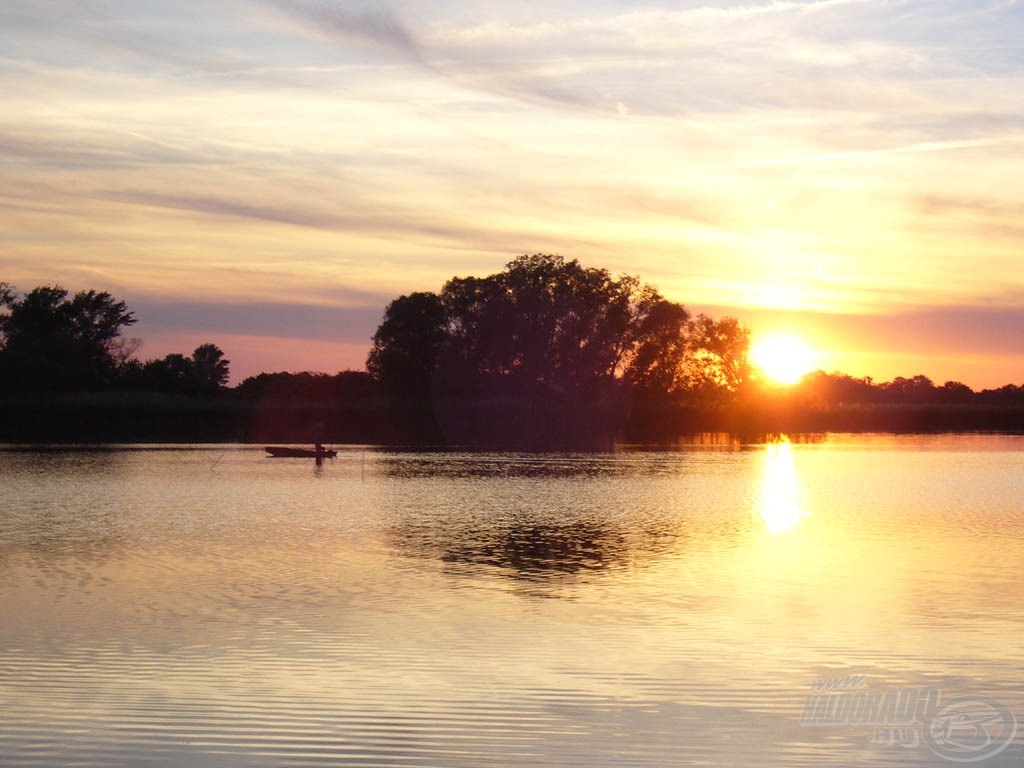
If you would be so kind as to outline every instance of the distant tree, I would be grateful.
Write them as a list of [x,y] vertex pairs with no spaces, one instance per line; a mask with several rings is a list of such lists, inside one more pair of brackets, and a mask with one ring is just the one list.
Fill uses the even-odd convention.
[[855,378],[845,374],[816,371],[805,376],[801,382],[794,387],[793,394],[820,407],[833,407],[843,405],[864,405],[878,402],[881,393],[870,377]]
[[181,353],[171,353],[162,358],[149,360],[143,363],[133,360],[125,364],[121,381],[122,387],[151,391],[190,394],[211,394],[223,388],[229,377],[229,361],[224,358],[224,353],[214,343],[200,344],[189,358]]
[[889,402],[902,404],[921,403],[926,403],[935,399],[935,393],[936,389],[931,379],[923,375],[917,375],[909,379],[902,377],[896,377],[890,382],[884,383],[879,386],[883,396]]
[[978,401],[989,405],[1004,406],[1019,406],[1024,405],[1024,385],[1019,386],[1008,384],[999,388],[982,390],[977,396]]
[[264,398],[280,389],[284,389],[282,382],[290,381],[296,374],[285,372],[277,372],[271,373],[264,372],[245,378],[240,384],[235,387],[235,393],[244,399],[256,400]]
[[975,394],[971,388],[961,382],[953,381],[946,381],[937,391],[938,398],[941,402],[948,403],[966,403],[971,402],[974,398]]
[[160,359],[153,359],[146,362],[143,367],[143,378],[147,389],[166,392],[185,392],[190,388],[193,376],[193,365],[191,359],[180,353],[171,353]]
[[205,343],[195,349],[191,357],[192,369],[192,386],[197,390],[203,392],[215,392],[226,385],[230,376],[230,361],[225,358],[222,350],[213,343]]
[[0,288],[0,304],[5,310],[0,316],[0,330],[3,340],[0,355],[6,386],[21,389],[88,389],[106,385],[113,381],[125,359],[125,344],[121,337],[122,329],[136,321],[124,302],[116,300],[107,292],[81,291],[68,300],[68,291],[59,286],[40,286],[19,299],[10,286],[4,283]]
[[307,372],[293,373],[283,372],[263,373],[244,379],[234,390],[239,397],[250,400],[285,403],[338,401],[368,404],[378,396],[379,385],[367,372],[347,370],[334,375]]

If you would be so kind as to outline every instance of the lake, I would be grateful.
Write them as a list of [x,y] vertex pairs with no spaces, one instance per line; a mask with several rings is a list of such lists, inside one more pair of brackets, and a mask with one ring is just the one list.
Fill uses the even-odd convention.
[[552,455],[393,452],[342,445],[335,460],[270,459],[254,446],[123,446],[68,450],[0,448],[0,704],[0,766],[772,766],[898,766],[1024,763],[1024,601],[1024,436],[831,436],[747,446],[716,435],[674,450]]

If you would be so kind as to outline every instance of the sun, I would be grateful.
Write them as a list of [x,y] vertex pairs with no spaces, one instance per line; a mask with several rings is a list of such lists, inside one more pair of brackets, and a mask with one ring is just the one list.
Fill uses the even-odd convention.
[[766,378],[775,383],[783,385],[791,385],[796,383],[806,374],[812,371],[816,365],[817,355],[799,336],[787,333],[774,333],[756,337],[752,341],[749,354],[750,361]]

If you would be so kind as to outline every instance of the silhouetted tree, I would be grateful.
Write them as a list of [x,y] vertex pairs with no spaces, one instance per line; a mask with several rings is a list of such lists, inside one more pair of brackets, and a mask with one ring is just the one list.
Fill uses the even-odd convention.
[[855,378],[845,374],[824,372],[819,370],[808,374],[793,388],[793,395],[816,407],[831,407],[855,404],[864,405],[878,402],[881,396],[881,390],[875,386],[871,377]]
[[301,401],[339,401],[369,404],[378,397],[379,385],[367,372],[347,370],[334,375],[307,372],[293,373],[283,372],[263,373],[244,379],[234,390],[242,399],[276,401],[281,403]]
[[1000,388],[984,390],[977,395],[978,401],[991,405],[1002,406],[1017,406],[1024,405],[1024,385],[1018,386],[1007,384]]
[[686,330],[686,354],[680,372],[678,389],[690,399],[705,403],[720,401],[739,390],[749,377],[750,369],[747,355],[749,347],[749,332],[736,318],[728,317],[716,320],[704,314],[700,314],[688,323]]
[[158,391],[171,392],[184,392],[189,388],[192,377],[192,361],[181,353],[171,353],[160,359],[148,360],[143,367],[143,372],[147,388]]
[[192,385],[195,390],[202,392],[214,392],[226,385],[230,375],[230,361],[225,358],[222,350],[213,343],[204,343],[194,350],[192,356]]
[[890,402],[903,404],[918,403],[925,403],[934,400],[935,390],[934,384],[927,376],[917,375],[909,379],[902,377],[896,377],[890,382],[878,385],[885,399]]
[[625,413],[624,378],[651,323],[645,322],[651,311],[665,300],[634,277],[613,278],[607,270],[587,268],[558,256],[539,254],[515,258],[503,271],[483,278],[471,277],[451,279],[440,293],[445,312],[445,335],[435,372],[435,400],[441,425],[450,441],[525,447],[571,447],[606,443]]
[[0,328],[8,315],[10,306],[14,303],[16,296],[16,289],[11,285],[5,282],[0,282]]
[[223,388],[230,376],[229,361],[224,358],[224,353],[215,344],[205,343],[196,348],[190,357],[177,353],[171,353],[160,359],[152,359],[142,363],[133,360],[124,365],[121,383],[124,388],[173,393],[196,394],[212,394]]
[[401,297],[390,304],[378,330],[366,367],[376,378],[408,401],[432,393],[434,405],[447,412],[442,421],[450,425],[461,419],[462,426],[452,430],[455,440],[471,432],[478,436],[503,424],[524,440],[533,435],[587,431],[605,434],[621,420],[634,393],[650,405],[736,392],[746,378],[747,331],[732,317],[717,321],[703,315],[691,320],[689,312],[634,276],[613,277],[607,270],[586,267],[556,255],[524,255],[507,264],[503,271],[486,277],[462,277],[449,280],[439,295],[428,293]]
[[247,431],[251,438],[263,440],[307,442],[315,440],[320,432],[329,441],[371,442],[375,441],[408,442],[404,435],[394,435],[390,429],[391,415],[379,384],[366,372],[349,370],[333,375],[322,373],[264,373],[244,379],[233,391],[249,416]]
[[10,285],[3,284],[0,288],[0,303],[5,309],[0,318],[3,343],[0,355],[6,386],[18,389],[87,389],[110,384],[126,357],[121,331],[136,320],[123,301],[117,301],[107,292],[81,291],[68,300],[68,291],[59,286],[40,286],[18,299]]
[[367,370],[393,397],[419,402],[429,401],[434,368],[440,348],[445,338],[445,313],[440,297],[433,293],[419,292],[397,298],[387,306],[384,317],[373,338],[373,345],[367,359]]
[[679,388],[682,368],[688,352],[686,329],[690,314],[682,305],[662,299],[654,293],[642,318],[627,373],[628,379],[637,390],[640,398],[664,401]]
[[941,402],[948,403],[969,403],[973,399],[975,394],[971,388],[961,382],[953,381],[946,381],[937,391],[938,398]]
[[[577,260],[567,261],[561,257],[541,254],[521,257],[508,264],[503,272],[484,278],[458,278],[448,281],[440,295],[446,311],[447,331],[442,351],[442,368],[449,377],[478,380],[499,375],[514,383],[522,390],[536,390],[577,396],[608,397],[629,368],[648,373],[657,367],[651,338],[678,330],[679,321],[687,318],[685,309],[677,305],[669,312],[669,304],[654,289],[629,276],[614,278],[606,270],[582,267]],[[640,348],[646,348],[643,363],[635,364]]]

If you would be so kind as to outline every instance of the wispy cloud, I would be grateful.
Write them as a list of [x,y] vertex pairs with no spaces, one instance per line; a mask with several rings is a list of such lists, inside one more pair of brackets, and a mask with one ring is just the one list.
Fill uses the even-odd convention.
[[857,161],[866,157],[918,153],[944,152],[989,147],[1006,144],[1017,144],[1024,143],[1024,134],[985,139],[973,139],[957,141],[944,141],[924,142],[907,145],[860,149],[852,151],[822,153],[803,156],[760,159],[749,164],[752,166],[787,165],[836,161]]
[[[137,298],[130,304],[138,319],[147,327],[158,328],[167,333],[217,336],[226,335],[266,336],[281,339],[306,339],[367,344],[382,316],[384,307],[392,296],[357,295],[358,305],[329,306],[287,302],[220,302],[172,301]],[[354,297],[345,297],[348,303]]]
[[353,9],[337,3],[313,3],[296,0],[274,0],[276,6],[282,11],[296,18],[315,34],[344,43],[357,43],[384,48],[420,63],[426,63],[426,59],[415,35],[390,8],[371,5]]

